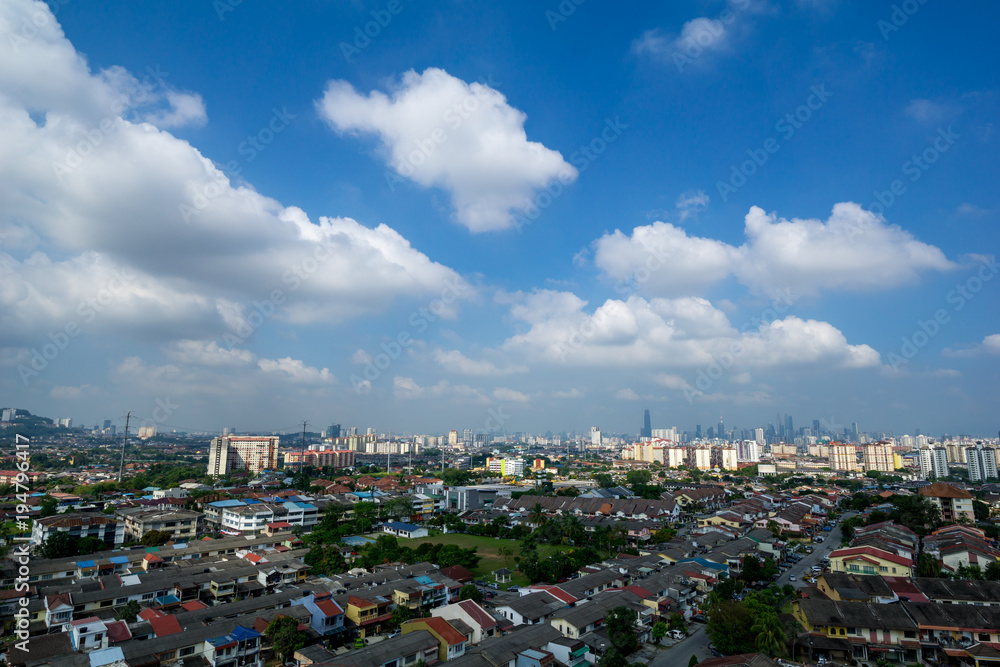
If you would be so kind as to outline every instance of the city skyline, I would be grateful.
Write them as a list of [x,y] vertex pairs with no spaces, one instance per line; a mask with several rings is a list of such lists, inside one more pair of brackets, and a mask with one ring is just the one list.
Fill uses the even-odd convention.
[[[0,166],[5,176],[0,192],[0,403],[90,425],[131,410],[139,423],[169,430],[294,430],[301,421],[377,424],[384,431],[445,432],[457,424],[487,431],[579,431],[597,423],[608,433],[638,433],[644,406],[656,427],[761,427],[780,414],[895,432],[996,434],[1000,375],[997,122],[1000,106],[992,33],[1000,7],[922,4],[900,24],[890,3],[726,0],[623,12],[587,3],[571,12],[536,5],[335,3],[331,6],[210,3],[109,7],[10,0],[0,5]],[[960,35],[959,53],[941,35]]]

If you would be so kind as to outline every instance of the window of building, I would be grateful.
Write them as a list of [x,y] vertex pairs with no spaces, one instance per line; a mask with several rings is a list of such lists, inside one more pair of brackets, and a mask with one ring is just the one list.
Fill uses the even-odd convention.
[[182,657],[190,655],[195,652],[195,647],[191,646],[180,649],[179,655]]
[[978,637],[979,641],[985,642],[989,642],[991,637],[990,633],[978,633]]

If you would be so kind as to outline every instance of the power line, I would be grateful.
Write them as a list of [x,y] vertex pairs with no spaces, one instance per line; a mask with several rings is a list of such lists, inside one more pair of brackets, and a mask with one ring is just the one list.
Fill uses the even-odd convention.
[[121,454],[120,466],[118,476],[118,483],[121,484],[123,479],[123,473],[125,462],[125,451],[127,442],[129,423],[132,411],[128,411],[126,415],[126,422],[124,432]]

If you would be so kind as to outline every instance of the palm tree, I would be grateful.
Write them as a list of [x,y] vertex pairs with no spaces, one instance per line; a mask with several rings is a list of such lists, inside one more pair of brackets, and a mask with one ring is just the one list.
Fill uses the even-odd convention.
[[561,527],[564,535],[564,539],[568,540],[573,545],[579,544],[584,533],[582,522],[577,516],[571,515],[564,515],[561,520]]
[[529,512],[529,519],[531,523],[537,527],[541,526],[546,520],[544,509],[541,503],[536,503]]
[[772,657],[784,654],[787,637],[778,616],[772,613],[760,615],[754,623],[751,629],[755,636],[756,649]]

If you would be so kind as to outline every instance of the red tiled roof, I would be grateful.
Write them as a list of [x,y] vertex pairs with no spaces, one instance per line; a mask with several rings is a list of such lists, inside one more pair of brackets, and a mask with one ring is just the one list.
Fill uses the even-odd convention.
[[343,614],[345,612],[331,599],[323,599],[325,600],[320,600],[315,603],[318,608],[323,612],[326,617],[332,617]]
[[450,646],[460,644],[466,642],[466,637],[452,626],[446,619],[439,617],[426,617],[405,622],[401,627],[405,633],[408,626],[414,626],[416,630],[420,624],[425,625],[429,628]]
[[158,638],[182,632],[182,629],[176,617],[169,615],[165,615],[161,617],[150,619],[150,624],[156,637]]
[[116,643],[133,639],[126,621],[109,621],[105,623],[107,630],[107,634],[109,642]]
[[475,621],[476,621],[483,630],[497,626],[497,620],[483,609],[479,604],[472,600],[463,600],[458,603],[461,608]]
[[138,617],[144,620],[151,621],[154,619],[163,617],[167,615],[166,613],[161,611],[157,609],[148,608],[142,610],[138,613]]
[[208,608],[208,605],[198,600],[192,600],[182,604],[180,607],[187,611],[194,611],[202,609]]

